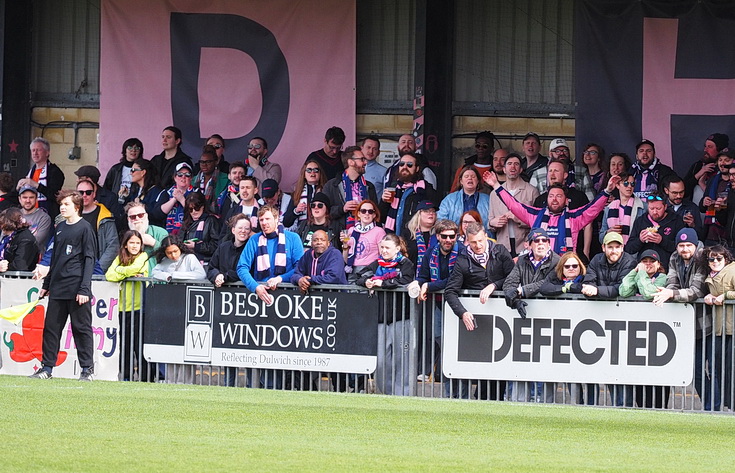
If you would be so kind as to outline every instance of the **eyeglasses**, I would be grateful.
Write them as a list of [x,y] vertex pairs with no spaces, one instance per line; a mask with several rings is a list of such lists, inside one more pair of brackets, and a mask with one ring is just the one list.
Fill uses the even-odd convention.
[[480,143],[475,143],[475,145],[474,145],[476,149],[489,149],[490,146],[488,144]]
[[586,150],[582,153],[585,155],[597,155],[599,154],[598,151],[594,150]]
[[355,160],[356,161],[360,161],[364,162],[367,161],[367,158],[363,157],[352,157],[351,159]]
[[211,146],[212,146],[217,149],[223,148],[223,145],[219,143],[214,144],[210,145]]
[[415,163],[411,162],[400,161],[398,165],[400,166],[398,167],[406,167],[410,169],[414,167]]
[[95,190],[78,190],[79,194],[84,195],[90,196],[93,195],[94,191]]
[[210,164],[216,162],[213,160],[199,160],[200,164]]
[[138,168],[131,168],[131,173],[133,173],[138,172],[143,170],[139,168]]
[[720,262],[723,261],[724,257],[725,256],[716,256],[714,257],[709,257],[708,256],[707,261],[711,263],[717,261],[715,262]]
[[633,181],[621,181],[623,182],[619,183],[625,187],[631,187],[635,185],[635,182]]
[[565,264],[563,265],[564,269],[577,269],[579,268],[579,264]]
[[193,175],[191,173],[185,172],[177,172],[176,175],[178,177],[184,177],[189,178]]
[[263,146],[260,144],[249,144],[248,147],[248,149],[261,149]]
[[439,234],[439,237],[443,240],[452,239],[456,238],[456,234],[454,233],[450,234]]
[[133,214],[129,214],[128,217],[129,220],[136,220],[143,219],[146,215],[145,211],[144,213]]
[[136,145],[126,146],[127,151],[139,151],[142,149],[138,146]]
[[544,237],[540,237],[533,240],[531,241],[534,243],[545,243],[549,242],[549,239]]
[[321,209],[325,207],[325,204],[321,202],[313,202],[309,205],[312,209],[316,208]]
[[661,196],[655,195],[651,195],[647,196],[647,198],[648,201],[663,201],[663,199]]
[[305,171],[307,173],[320,173],[320,169],[318,168],[306,168]]
[[363,208],[358,211],[362,214],[369,214],[371,215],[376,213],[377,212],[373,209],[369,209]]

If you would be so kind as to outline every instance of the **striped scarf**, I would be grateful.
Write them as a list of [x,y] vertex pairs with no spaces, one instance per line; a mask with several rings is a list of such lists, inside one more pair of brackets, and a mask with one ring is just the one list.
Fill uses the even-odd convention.
[[[254,200],[254,204],[250,213],[249,218],[251,224],[251,228],[254,229],[259,228],[259,223],[258,219],[257,214],[259,210],[259,206],[257,200]],[[246,215],[244,202],[241,207],[241,212]]]
[[348,273],[352,272],[355,260],[358,253],[358,244],[362,234],[367,233],[375,227],[375,223],[371,223],[365,226],[361,226],[361,222],[357,222],[350,233],[351,243],[348,252],[348,258],[347,258],[345,271]]
[[417,244],[417,252],[416,273],[416,277],[418,277],[419,272],[422,262],[427,250],[427,247],[430,248],[437,246],[438,241],[435,235],[431,235],[429,241],[428,246],[425,240],[424,232],[418,230],[415,235],[415,239]]
[[485,269],[489,260],[489,242],[482,254],[478,254],[473,251],[469,248],[467,249],[467,253],[470,258],[476,262]]
[[[566,209],[558,216],[558,220],[555,226],[550,226],[549,223],[551,216],[547,207],[544,211],[538,214],[532,228],[541,228],[545,230],[553,243],[552,249],[558,254],[562,254],[568,251],[574,251],[574,246],[572,237],[571,220],[566,219]],[[564,228],[564,238],[559,238],[560,235],[559,228]]]
[[655,158],[647,168],[643,168],[639,162],[636,162],[632,167],[633,174],[635,178],[635,186],[634,191],[636,195],[642,198],[652,193],[656,192],[659,182],[659,171],[655,168],[658,163],[658,158]]
[[280,224],[276,231],[268,234],[261,233],[258,239],[258,244],[256,254],[256,268],[255,279],[258,281],[264,281],[271,275],[270,270],[270,258],[268,251],[267,243],[269,239],[278,238],[276,253],[274,259],[275,267],[273,272],[273,276],[277,276],[286,272],[286,264],[287,260],[286,253],[286,239],[284,227]]
[[630,235],[632,220],[632,210],[635,199],[631,198],[629,201],[629,205],[623,205],[620,200],[616,200],[611,203],[608,208],[608,213],[607,222],[609,228],[617,225],[621,225],[621,235],[623,238],[625,244],[627,243]]
[[398,233],[402,227],[403,211],[406,199],[414,192],[418,194],[423,194],[425,190],[426,184],[423,179],[413,183],[408,183],[400,182],[396,187],[396,192],[387,215],[384,227],[386,230]]
[[392,279],[400,277],[400,271],[398,268],[399,263],[403,260],[403,256],[399,251],[396,256],[391,260],[385,260],[380,256],[377,261],[378,266],[373,277],[370,279],[377,280],[383,280]]
[[[440,245],[435,245],[432,249],[430,253],[429,265],[430,273],[430,278],[432,282],[438,281],[440,278],[440,252],[441,250]],[[456,242],[451,251],[449,257],[448,270],[450,274],[453,269],[458,253],[459,244]]]
[[[302,190],[300,197],[298,201],[294,203],[294,208],[303,203],[308,206],[310,204],[313,197],[316,193],[318,191],[315,185],[312,185],[307,183]],[[302,214],[297,214],[298,216],[297,221],[302,221],[307,219],[308,214],[305,210]]]
[[[368,199],[368,189],[367,182],[364,175],[360,175],[357,180],[353,181],[350,179],[346,171],[342,175],[342,181],[345,194],[345,203],[353,200],[362,201]],[[347,213],[346,218],[346,229],[352,228],[355,224],[356,219],[352,213]]]

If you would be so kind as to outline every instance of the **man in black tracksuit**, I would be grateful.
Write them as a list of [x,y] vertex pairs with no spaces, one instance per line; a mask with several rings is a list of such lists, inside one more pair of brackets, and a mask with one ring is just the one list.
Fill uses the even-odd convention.
[[77,192],[64,190],[59,193],[58,198],[60,213],[65,219],[56,226],[54,237],[54,245],[49,272],[43,283],[39,297],[49,297],[43,335],[43,353],[42,366],[31,376],[35,378],[47,379],[51,378],[51,372],[56,365],[62,332],[68,316],[71,318],[71,325],[81,370],[79,381],[91,381],[93,373],[93,338],[91,304],[91,280],[96,258],[96,237],[90,224],[82,218],[82,196]]

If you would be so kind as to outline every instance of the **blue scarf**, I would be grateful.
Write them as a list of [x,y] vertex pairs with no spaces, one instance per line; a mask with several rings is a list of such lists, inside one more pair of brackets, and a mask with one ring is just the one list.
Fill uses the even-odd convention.
[[418,277],[419,272],[425,253],[426,255],[427,248],[433,248],[431,247],[437,246],[438,241],[435,235],[431,235],[429,242],[428,247],[427,246],[423,233],[419,230],[415,233],[415,238],[417,245],[417,251],[416,276]]

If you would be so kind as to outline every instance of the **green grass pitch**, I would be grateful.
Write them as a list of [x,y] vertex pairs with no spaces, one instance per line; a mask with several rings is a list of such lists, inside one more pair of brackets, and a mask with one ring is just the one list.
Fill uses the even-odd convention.
[[551,406],[327,393],[278,392],[252,389],[155,384],[102,382],[84,383],[63,379],[39,380],[0,375],[4,440],[0,462],[1,471],[154,471],[423,471],[604,471],[707,471],[732,469],[735,459],[735,416],[560,406]]

